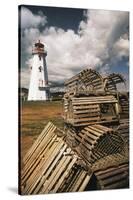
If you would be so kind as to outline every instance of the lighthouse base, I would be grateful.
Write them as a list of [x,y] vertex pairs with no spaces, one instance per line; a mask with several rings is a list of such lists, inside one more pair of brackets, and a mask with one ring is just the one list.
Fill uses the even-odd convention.
[[29,91],[28,100],[29,101],[45,101],[49,100],[49,91],[43,90],[39,90],[35,93],[36,92],[33,93]]

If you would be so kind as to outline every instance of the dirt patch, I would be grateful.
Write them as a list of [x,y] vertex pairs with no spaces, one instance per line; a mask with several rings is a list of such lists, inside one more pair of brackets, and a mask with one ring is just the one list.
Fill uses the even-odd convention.
[[22,136],[21,139],[21,156],[23,157],[32,145],[36,139],[38,137],[34,136]]

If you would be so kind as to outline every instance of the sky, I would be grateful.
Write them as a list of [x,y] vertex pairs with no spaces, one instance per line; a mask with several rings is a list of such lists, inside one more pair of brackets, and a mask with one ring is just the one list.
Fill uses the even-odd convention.
[[28,88],[30,79],[30,69],[32,58],[32,47],[39,39],[44,44],[47,51],[47,66],[49,78],[49,82],[51,86],[63,84],[62,83],[67,79],[87,68],[91,68],[99,71],[104,77],[112,73],[121,73],[126,80],[127,84],[127,91],[129,86],[129,12],[119,11],[95,10],[51,7],[33,6],[21,6],[19,14],[20,14],[20,21],[19,25],[20,31],[20,51],[21,87]]

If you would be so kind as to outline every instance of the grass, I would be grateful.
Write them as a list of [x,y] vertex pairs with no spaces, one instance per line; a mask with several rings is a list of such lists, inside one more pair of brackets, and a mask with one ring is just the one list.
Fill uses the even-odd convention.
[[21,128],[20,132],[21,148],[21,152],[22,158],[28,150],[32,145],[38,136],[42,131],[47,123],[50,121],[54,123],[57,127],[62,128],[63,128],[63,120],[61,116],[62,114],[62,103],[61,101],[43,102],[32,102],[24,101],[26,102],[22,102],[20,110],[20,116],[21,120],[20,122]]
[[63,121],[61,116],[62,112],[62,105],[61,101],[45,102],[30,102],[26,101],[28,102],[23,102],[21,108],[21,134],[24,135],[38,135],[44,127],[49,121],[51,121],[57,126],[61,128],[62,126],[63,128]]

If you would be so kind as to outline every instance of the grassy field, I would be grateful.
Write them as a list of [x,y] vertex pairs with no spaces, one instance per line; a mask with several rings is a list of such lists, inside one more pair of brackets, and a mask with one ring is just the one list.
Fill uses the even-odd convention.
[[45,102],[31,102],[25,101],[24,103],[23,101],[20,109],[21,121],[21,128],[20,132],[21,138],[20,136],[21,142],[21,156],[22,158],[34,142],[35,140],[44,128],[46,124],[50,121],[51,121],[57,126],[61,128],[63,128],[63,120],[61,116],[62,112],[62,103],[61,101]]

